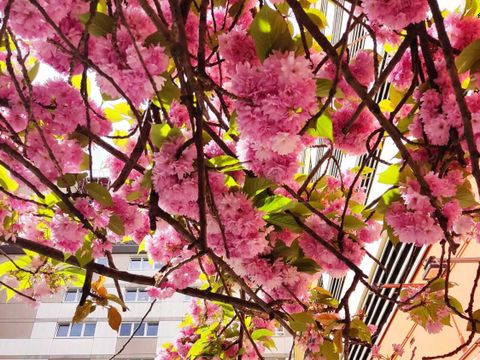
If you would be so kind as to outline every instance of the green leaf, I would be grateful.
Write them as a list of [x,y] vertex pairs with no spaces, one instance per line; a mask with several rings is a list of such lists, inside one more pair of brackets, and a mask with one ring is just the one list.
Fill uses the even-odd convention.
[[328,96],[333,84],[333,81],[329,79],[319,78],[320,79],[316,79],[316,85],[317,89],[316,93],[318,97],[326,97]]
[[392,165],[390,165],[386,170],[379,174],[378,182],[385,184],[391,185],[395,185],[398,182],[400,174],[400,166],[396,164]]
[[352,215],[346,215],[344,219],[344,221],[343,225],[346,230],[358,230],[364,228],[366,225],[364,221]]
[[317,120],[316,126],[316,130],[319,136],[324,137],[332,141],[333,142],[334,141],[333,136],[333,131],[332,122],[330,118],[325,114],[322,114]]
[[264,215],[264,220],[271,224],[276,225],[282,228],[288,229],[294,232],[298,233],[302,232],[302,228],[296,222],[294,217],[288,214],[280,214],[276,213],[278,214],[269,214],[265,216]]
[[264,337],[270,337],[274,335],[274,334],[271,330],[265,329],[256,329],[258,330],[254,330],[251,334],[251,338],[254,340],[258,340]]
[[385,214],[387,210],[389,205],[396,201],[400,199],[400,193],[399,189],[395,188],[387,191],[383,194],[381,199],[379,201],[375,209],[376,213],[383,215]]
[[384,112],[390,113],[394,111],[395,109],[395,107],[392,101],[388,99],[383,99],[385,100],[380,101],[380,103],[378,104],[381,111]]
[[166,124],[156,124],[152,125],[151,130],[151,139],[154,145],[161,148],[166,141],[170,138],[178,136],[181,136],[181,131],[177,128],[173,128],[169,126],[170,125]]
[[249,197],[253,197],[264,190],[272,186],[274,184],[273,183],[265,178],[261,177],[253,177],[247,176],[245,179],[243,188],[243,192],[247,194]]
[[464,312],[462,304],[454,297],[449,295],[448,297],[450,305],[460,313],[462,313]]
[[[108,33],[112,33],[115,26],[114,20],[106,14],[97,12],[93,15],[93,19],[90,23],[88,31],[91,35],[99,37],[107,35]],[[86,13],[79,16],[80,20],[85,26],[90,18],[90,13]]]
[[110,193],[109,192],[104,186],[98,183],[94,182],[85,185],[85,189],[88,194],[89,195],[98,202],[102,205],[108,207],[112,205],[113,204],[113,200]]
[[315,24],[319,29],[324,29],[327,25],[327,20],[325,14],[321,11],[317,9],[313,8],[308,8],[310,9],[305,9],[305,11],[309,17]]
[[37,59],[32,67],[28,71],[28,77],[31,83],[32,82],[35,80],[35,79],[38,73],[40,67],[40,63]]
[[321,268],[314,260],[307,258],[300,258],[290,263],[292,264],[289,265],[292,265],[296,267],[298,271],[310,274],[314,274],[318,273],[321,269]]
[[358,339],[364,342],[371,343],[371,334],[366,324],[361,320],[357,318],[356,318],[351,321],[349,334],[354,338]]
[[116,234],[121,236],[125,235],[125,229],[123,221],[117,214],[112,214],[109,219],[108,228],[111,230]]
[[387,234],[389,239],[394,246],[395,246],[400,242],[399,238],[394,232],[393,228],[389,226],[386,222],[384,222],[384,226],[386,226]]
[[202,337],[196,341],[192,346],[189,351],[187,355],[187,358],[195,359],[196,358],[203,353],[204,350],[206,345],[208,345],[208,344],[207,340]]
[[57,178],[57,183],[58,187],[63,188],[71,187],[73,186],[79,181],[87,177],[87,173],[68,173],[64,175]]
[[475,17],[478,15],[479,11],[480,5],[478,0],[466,0],[465,11],[465,16],[471,16]]
[[133,118],[133,114],[129,105],[125,102],[121,102],[116,104],[111,107],[107,107],[104,109],[105,117],[113,123],[118,122],[124,120],[129,120]]
[[180,90],[174,83],[171,78],[169,73],[164,73],[162,76],[166,79],[161,90],[158,92],[157,96],[154,100],[157,104],[158,107],[161,107],[161,103],[162,104],[167,107],[171,104],[173,100],[180,98]]
[[16,191],[19,185],[18,184],[15,180],[11,178],[8,172],[5,168],[0,165],[0,184],[5,190],[12,191]]
[[291,328],[295,331],[306,331],[308,328],[307,324],[311,323],[312,324],[316,323],[311,312],[299,312],[301,313],[296,313],[290,314],[291,319],[290,319],[289,323]]
[[284,196],[280,195],[276,195],[268,197],[267,196],[265,203],[258,209],[266,213],[276,213],[293,208],[295,204],[292,200]]
[[338,360],[339,358],[339,354],[333,341],[329,340],[325,340],[323,344],[320,347],[320,353],[323,358],[327,360]]
[[262,61],[274,50],[286,51],[293,50],[294,44],[287,23],[281,15],[276,11],[265,5],[255,16],[249,29],[249,33],[254,41],[257,54]]
[[439,278],[435,280],[429,285],[430,292],[434,292],[446,289],[445,288],[445,279],[441,278]]
[[[473,319],[476,320],[475,327],[475,331],[476,333],[480,333],[480,309],[473,312]],[[467,326],[467,330],[470,331],[472,331],[472,324],[470,321]]]
[[479,62],[480,58],[480,39],[477,39],[464,48],[460,54],[457,58],[455,62],[459,73],[463,73],[469,70],[473,67]]
[[148,48],[148,47],[156,45],[160,45],[164,46],[168,44],[167,43],[165,37],[158,31],[156,31],[145,38],[144,43],[143,41],[143,46]]
[[208,160],[207,165],[213,168],[219,169],[222,172],[228,172],[241,170],[244,168],[243,167],[236,158],[233,157],[228,155],[222,155],[215,157]]
[[457,188],[457,191],[455,197],[459,202],[462,208],[466,208],[475,207],[479,205],[475,198],[475,197],[471,189],[471,185],[469,181],[466,181],[465,183]]

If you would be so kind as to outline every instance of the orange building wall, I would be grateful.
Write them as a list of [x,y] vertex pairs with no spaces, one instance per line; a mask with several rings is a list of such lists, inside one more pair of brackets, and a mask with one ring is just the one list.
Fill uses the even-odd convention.
[[[428,334],[424,328],[416,325],[408,319],[408,315],[400,311],[396,311],[393,316],[378,344],[380,345],[380,353],[387,356],[392,355],[392,344],[402,344],[404,349],[403,357],[394,357],[394,359],[420,359],[424,356],[431,356],[445,354],[451,351],[464,342],[470,334],[466,329],[467,325],[466,321],[455,315],[451,327],[445,326],[440,334]],[[450,281],[459,284],[449,290],[449,293],[460,301],[465,310],[468,305],[469,299],[477,268],[478,263],[452,264],[452,270],[450,274]],[[471,360],[480,360],[480,334],[476,334],[471,344],[455,355],[447,357],[448,359]],[[480,258],[480,244],[473,240],[468,243],[464,243],[457,251],[456,257],[473,257]],[[423,261],[413,278],[411,283],[426,283],[423,279]],[[434,245],[425,253],[425,258],[432,256],[440,257],[441,249],[439,245]],[[480,283],[475,293],[474,311],[480,308]]]

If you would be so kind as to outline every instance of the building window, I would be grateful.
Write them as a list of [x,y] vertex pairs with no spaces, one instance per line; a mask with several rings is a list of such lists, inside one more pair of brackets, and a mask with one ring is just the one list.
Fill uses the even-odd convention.
[[65,291],[64,302],[79,302],[79,301],[81,297],[81,289],[67,289],[66,293]]
[[108,259],[105,257],[101,257],[96,259],[95,258],[95,263],[106,266],[108,266]]
[[93,337],[95,333],[96,323],[82,323],[76,324],[66,323],[58,324],[56,335],[56,337]]
[[274,335],[277,336],[283,336],[285,335],[285,331],[283,327],[284,326],[282,326],[278,324],[275,328]]
[[122,337],[129,337],[136,331],[134,330],[138,328],[135,334],[135,337],[152,337],[157,336],[158,332],[158,323],[152,322],[144,323],[140,324],[140,323],[125,322],[121,324],[119,335]]
[[149,262],[148,258],[146,257],[134,257],[130,259],[129,268],[129,270],[150,270],[157,269],[155,270],[161,269],[162,265],[163,264]]
[[125,292],[125,301],[128,302],[148,302],[151,300],[147,293],[145,289],[126,289]]

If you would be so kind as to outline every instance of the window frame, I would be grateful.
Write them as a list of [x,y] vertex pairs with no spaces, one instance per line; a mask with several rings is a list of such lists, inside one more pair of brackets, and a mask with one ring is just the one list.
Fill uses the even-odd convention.
[[[82,293],[80,288],[67,288],[67,289],[64,294],[63,298],[63,302],[66,303],[75,303],[79,302],[81,297],[81,293]],[[67,300],[67,294],[72,292],[74,291],[76,292],[74,300]]]
[[[126,288],[124,292],[124,298],[126,303],[147,303],[152,301],[153,299],[149,297],[147,292],[145,288]],[[134,299],[132,300],[128,300],[127,298],[127,294],[129,293],[133,293],[134,291]],[[140,299],[140,294],[142,293],[147,297],[144,299]]]
[[[130,257],[129,266],[129,270],[136,271],[148,271],[157,270],[161,269],[163,265],[160,263],[154,262],[152,265],[149,261],[149,260],[147,256],[132,256]],[[135,261],[139,261],[140,263],[140,268],[134,268],[131,264]]]
[[[149,338],[153,338],[158,337],[159,324],[158,320],[157,322],[151,321],[146,322],[142,323],[143,331],[141,335],[137,332],[134,337]],[[127,337],[131,337],[136,328],[140,325],[141,321],[127,321],[121,323],[120,328],[118,333],[118,337],[126,338]],[[124,324],[130,326],[130,330],[128,335],[121,335],[121,329]],[[148,330],[150,326],[155,326],[156,328],[156,334],[154,335],[146,335],[148,334]]]
[[[88,322],[76,324],[71,323],[67,322],[58,322],[57,324],[54,338],[62,339],[87,338],[91,338],[95,337],[96,328],[97,322]],[[94,325],[93,330],[93,334],[91,335],[85,335],[85,333],[87,325]],[[73,326],[80,326],[80,335],[71,335]],[[67,332],[65,336],[61,335],[58,335],[61,327],[66,327],[64,326],[68,326]]]

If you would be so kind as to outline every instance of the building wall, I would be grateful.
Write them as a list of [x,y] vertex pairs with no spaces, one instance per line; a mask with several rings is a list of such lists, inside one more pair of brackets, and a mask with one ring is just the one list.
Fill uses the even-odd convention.
[[[466,341],[470,333],[466,330],[468,322],[455,316],[450,327],[446,326],[439,334],[428,334],[424,328],[416,325],[409,319],[406,313],[396,310],[384,332],[378,342],[383,355],[392,355],[392,344],[402,344],[404,348],[404,353],[401,359],[420,359],[424,356],[441,355],[449,352]],[[464,309],[468,306],[471,288],[474,282],[478,262],[476,263],[462,263],[452,264],[452,269],[450,275],[450,281],[459,285],[450,288],[449,293],[460,301]],[[480,359],[480,335],[477,334],[471,344],[457,354],[446,358],[451,359],[467,360]],[[473,257],[478,259],[480,252],[480,244],[473,240],[464,244],[459,248],[455,257],[462,258]],[[415,283],[424,284],[423,275],[423,262],[421,263],[409,283]],[[439,245],[434,245],[425,253],[424,260],[430,256],[440,257],[441,249]],[[476,288],[474,310],[480,309],[480,288]]]

